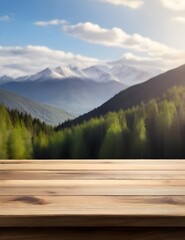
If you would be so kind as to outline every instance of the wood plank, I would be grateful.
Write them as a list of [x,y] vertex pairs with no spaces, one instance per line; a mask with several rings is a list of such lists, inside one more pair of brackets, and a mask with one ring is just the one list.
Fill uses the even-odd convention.
[[32,197],[6,196],[1,198],[0,207],[0,227],[20,226],[24,227],[29,226],[29,227],[40,226],[38,227],[47,226],[71,226],[92,226],[158,226],[185,226],[185,196],[158,197],[152,196],[147,197],[137,196],[131,197],[127,196],[115,197],[108,196],[104,197],[95,197],[91,196],[85,197],[80,196],[76,197],[67,196],[61,197],[40,196]]
[[149,227],[145,228],[121,228],[115,227],[117,228],[109,227],[110,228],[102,227],[91,228],[86,228],[0,228],[0,239],[3,240],[43,240],[41,239],[48,240],[88,240],[119,240],[124,240],[122,239],[131,240],[151,240],[162,239],[175,240],[180,239],[178,240],[184,239],[185,233],[185,228],[166,228],[162,227],[158,228],[153,228]]
[[185,180],[185,171],[130,171],[123,171],[125,170],[119,171],[89,171],[91,170],[85,171],[74,170],[68,171],[64,171],[60,170],[62,171],[0,171],[0,180],[33,180],[31,179],[40,180],[75,180],[93,180],[91,179],[100,180],[106,179],[109,180],[137,180],[135,179],[142,180],[170,180],[174,179],[179,180]]
[[169,171],[180,171],[185,170],[185,162],[184,160],[181,164],[177,164],[173,162],[169,163],[169,164],[163,161],[163,162],[156,163],[158,162],[148,163],[140,162],[134,163],[133,164],[131,160],[128,164],[123,161],[119,163],[115,164],[108,163],[90,164],[83,163],[79,164],[57,163],[35,163],[29,164],[25,163],[19,164],[1,164],[0,166],[0,170],[3,171],[15,170],[20,171],[43,171],[50,170],[48,171],[67,170],[95,170],[99,171],[106,170],[127,170],[138,171],[143,170],[141,171],[148,170],[153,171],[158,170]]
[[61,160],[38,161],[28,160],[18,161],[10,160],[6,161],[2,160],[0,163],[0,227],[27,227],[25,226],[38,227],[57,227],[73,227],[120,226],[125,227],[130,226],[134,227],[141,226],[181,226],[185,227],[185,160],[170,161],[152,160],[89,160]]
[[[144,214],[149,215],[147,214],[153,213],[153,215],[166,215],[165,211],[170,211],[166,214],[171,216],[178,214],[176,213],[179,212],[179,216],[185,216],[185,196],[84,196],[86,197],[80,196],[34,196],[24,195],[22,196],[17,195],[13,196],[2,196],[0,200],[0,204],[1,214],[10,215],[17,215],[20,210],[23,215],[29,214],[28,215],[42,214],[46,215],[57,214],[88,214],[92,213],[97,214],[110,214],[114,215],[119,213],[125,215],[129,214],[133,215]],[[22,209],[26,210],[26,214],[22,212]],[[150,207],[155,208],[155,210],[150,209]],[[12,208],[15,211],[11,211]],[[144,207],[146,209],[143,211]],[[158,210],[156,211],[156,207]]]
[[174,187],[156,187],[152,186],[144,187],[109,187],[101,186],[97,187],[91,186],[92,187],[87,186],[81,187],[68,186],[66,187],[51,187],[53,188],[43,187],[36,188],[30,187],[29,188],[1,187],[1,189],[0,196],[13,195],[26,195],[33,196],[37,195],[42,196],[40,195],[49,196],[64,196],[68,195],[73,196],[108,196],[106,195],[115,196],[127,196],[125,195],[132,196],[138,195],[147,196],[151,195],[158,196],[169,196],[167,195],[173,196],[177,195],[178,196],[184,196],[185,194],[185,188],[183,187],[178,187],[180,188]]
[[120,187],[146,187],[144,186],[150,187],[154,186],[155,187],[177,187],[184,187],[185,185],[185,180],[175,180],[177,179],[169,180],[147,180],[149,181],[143,180],[93,180],[73,180],[68,180],[18,180],[1,180],[0,183],[0,188],[2,187],[9,188],[7,187],[23,188],[32,187],[39,188],[46,187],[50,188],[55,187],[81,187],[85,186],[90,187]]
[[145,159],[118,159],[105,159],[107,160],[99,159],[91,159],[73,160],[69,159],[53,160],[36,160],[38,159],[30,160],[26,160],[22,159],[24,160],[0,160],[0,164],[67,164],[85,164],[103,164],[133,164],[137,163],[142,164],[153,164],[157,163],[157,164],[161,163],[176,164],[182,164],[185,160],[181,159],[177,160],[179,159],[172,160],[174,159],[162,159],[164,160],[158,159],[151,160]]

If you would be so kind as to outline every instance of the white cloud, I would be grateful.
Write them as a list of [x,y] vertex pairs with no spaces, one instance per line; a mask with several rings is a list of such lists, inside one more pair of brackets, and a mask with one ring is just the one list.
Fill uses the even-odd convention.
[[165,72],[166,71],[174,68],[184,64],[185,62],[185,52],[178,53],[178,54],[168,58],[166,57],[165,59],[161,57],[141,56],[128,52],[123,55],[122,58],[115,62],[122,64],[129,65],[127,66],[132,66],[136,68],[141,69],[148,72],[152,73],[153,75],[157,75],[161,72]]
[[53,20],[47,21],[38,21],[33,23],[34,25],[44,27],[42,26],[47,26],[52,25],[53,26],[58,25],[62,25],[67,23],[66,20],[54,19]]
[[85,22],[87,23],[79,23],[75,25],[67,25],[62,28],[64,32],[65,32],[71,35],[82,39],[92,43],[101,44],[107,46],[116,46],[120,47],[122,45],[122,41],[127,38],[127,34],[125,34],[122,30],[118,28],[114,28],[110,30],[108,29],[101,28],[99,25],[93,24],[89,22]]
[[[48,67],[54,67],[71,64],[82,68],[98,64],[102,64],[106,61],[101,61],[96,59],[74,54],[69,52],[59,51],[53,50],[49,48],[42,46],[34,46],[30,45],[23,47],[6,47],[0,46],[0,71],[1,75],[9,75],[15,77],[33,74],[42,70]],[[175,53],[170,53],[163,56],[142,56],[134,54],[130,52],[124,54],[121,60],[123,64],[140,68],[144,70],[150,71],[154,71],[154,73],[158,73],[184,64],[185,60],[185,51]]]
[[136,9],[142,6],[144,2],[142,1],[144,0],[99,0],[99,1],[108,3],[116,5],[118,5],[131,8],[134,9]]
[[171,10],[176,11],[184,11],[185,9],[185,0],[161,0],[161,1],[165,7]]
[[185,24],[185,17],[183,17],[179,16],[181,17],[176,17],[172,19],[172,20],[176,22],[183,23]]
[[173,61],[169,59],[166,59],[164,62],[164,59],[160,57],[140,56],[136,55],[132,53],[125,53],[122,58],[122,60],[124,63],[134,67],[142,68],[142,69],[150,71],[152,69],[156,69],[156,71],[164,71],[182,64],[183,63],[180,63]]
[[[132,50],[132,52],[125,53],[122,60],[126,65],[137,66],[143,69],[154,69],[164,71],[181,65],[185,63],[185,51],[175,50],[177,49],[172,48],[146,37],[144,37],[136,33],[131,35],[125,32],[121,28],[116,28],[108,29],[102,28],[98,25],[89,22],[85,23],[81,23],[74,25],[69,25],[63,26],[63,31],[73,36],[81,39],[91,43],[105,45],[103,46],[116,47],[123,48],[128,50]],[[140,52],[143,54],[138,55],[131,53],[134,51]]]
[[2,21],[6,22],[11,20],[12,18],[10,16],[6,15],[2,16],[0,16],[0,21]]
[[29,75],[35,73],[48,67],[56,67],[61,65],[72,64],[80,66],[89,66],[98,63],[98,59],[90,58],[84,56],[78,55],[74,55],[73,53],[53,50],[49,48],[42,46],[34,46],[30,45],[25,47],[6,47],[0,46],[0,75],[7,75],[16,76]]
[[162,56],[163,55],[170,52],[172,53],[176,53],[176,50],[167,46],[156,41],[151,40],[150,38],[144,37],[136,33],[131,35],[128,34],[121,29],[120,28],[116,28],[108,29],[102,28],[98,25],[88,22],[84,23],[79,23],[75,25],[67,25],[63,26],[62,30],[67,33],[73,36],[81,39],[91,43],[105,45],[103,46],[116,47],[130,49],[138,51],[146,52],[150,55]]

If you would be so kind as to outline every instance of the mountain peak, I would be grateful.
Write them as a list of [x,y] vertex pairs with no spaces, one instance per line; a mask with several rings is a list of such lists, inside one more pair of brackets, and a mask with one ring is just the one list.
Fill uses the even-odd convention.
[[57,79],[61,78],[60,74],[55,71],[56,70],[48,67],[34,75],[31,76],[29,80],[32,81],[37,81],[35,80],[44,81],[52,79]]
[[112,74],[111,69],[108,65],[104,64],[106,65],[97,65],[89,67],[85,69],[84,70],[84,71],[88,77],[97,81],[98,82],[103,82],[118,81],[119,83],[119,80]]
[[54,80],[63,80],[71,78],[76,78],[87,81],[87,80],[103,83],[114,81],[119,82],[127,86],[131,86],[145,81],[154,76],[158,74],[151,71],[147,72],[141,69],[133,68],[135,67],[125,65],[122,60],[115,62],[103,63],[98,65],[94,65],[86,68],[82,68],[75,65],[67,65],[59,66],[55,68],[48,67],[41,71],[33,75],[29,76],[25,76],[13,79],[7,76],[3,76],[0,80],[0,84],[6,83],[12,81],[24,82],[29,81],[41,81],[39,82]]
[[2,75],[4,76],[0,77],[0,84],[6,83],[10,82],[14,80],[12,77],[6,75]]

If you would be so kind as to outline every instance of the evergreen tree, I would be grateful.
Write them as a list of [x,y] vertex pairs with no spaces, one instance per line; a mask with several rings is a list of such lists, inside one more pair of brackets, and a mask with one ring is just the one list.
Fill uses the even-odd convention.
[[27,150],[24,143],[24,140],[21,133],[20,129],[18,129],[14,128],[10,133],[8,141],[8,150],[9,158],[12,159],[22,159],[26,158],[26,150]]

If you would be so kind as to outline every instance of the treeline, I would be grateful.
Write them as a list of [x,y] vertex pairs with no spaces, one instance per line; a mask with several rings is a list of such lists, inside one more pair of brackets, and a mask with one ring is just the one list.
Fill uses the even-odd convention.
[[122,159],[129,158],[133,159],[150,158],[185,158],[185,87],[175,87],[167,92],[161,99],[153,99],[146,104],[143,103],[125,111],[121,110],[118,112],[111,112],[104,116],[98,118],[94,118],[82,124],[65,129],[61,131],[57,131],[38,120],[33,120],[30,115],[21,114],[16,111],[10,111],[1,106],[0,109],[0,158],[9,159],[35,158],[36,159],[92,159],[103,158]]
[[134,158],[138,159],[145,158],[185,158],[185,87],[175,87],[169,90],[161,99],[153,99],[146,104],[141,104],[125,111],[121,110],[118,112],[111,112],[104,116],[98,118],[94,118],[80,125],[75,126],[69,129],[65,129],[54,134],[48,138],[45,136],[39,136],[36,142],[35,149],[35,158],[51,158],[68,159],[72,158],[76,159],[81,158],[81,159],[112,158]]
[[36,119],[32,119],[31,115],[21,113],[16,110],[9,110],[4,107],[0,105],[0,159],[27,159],[34,158],[34,139],[38,136],[44,134],[48,136],[53,132],[52,127],[48,126]]

